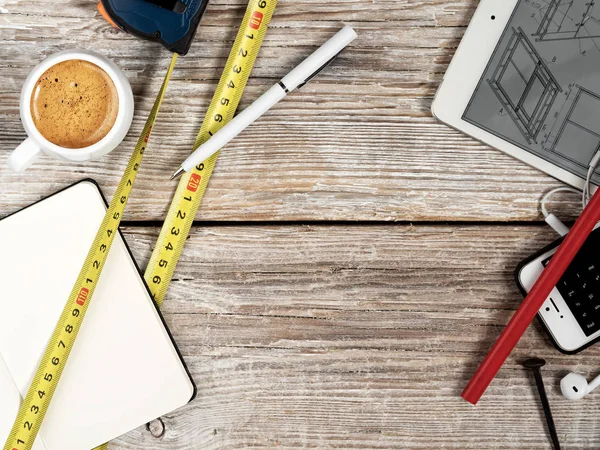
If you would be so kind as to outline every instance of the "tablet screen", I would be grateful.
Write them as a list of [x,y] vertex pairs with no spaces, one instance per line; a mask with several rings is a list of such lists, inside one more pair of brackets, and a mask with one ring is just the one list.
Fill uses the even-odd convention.
[[[593,0],[551,0],[539,2],[520,0],[515,9],[463,115],[464,120],[585,179],[590,160],[600,147],[600,2]],[[598,183],[600,176],[593,179]]]

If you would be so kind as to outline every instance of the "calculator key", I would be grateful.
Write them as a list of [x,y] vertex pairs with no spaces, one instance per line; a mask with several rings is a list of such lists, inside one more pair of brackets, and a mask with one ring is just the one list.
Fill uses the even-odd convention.
[[[584,332],[589,336],[600,330],[600,255],[595,251],[600,245],[600,229],[593,232],[582,249],[578,254],[557,285],[558,290]],[[543,262],[545,267],[550,258]]]
[[595,332],[600,328],[598,324],[600,324],[600,322],[595,321],[586,322],[583,328],[587,335],[593,334]]

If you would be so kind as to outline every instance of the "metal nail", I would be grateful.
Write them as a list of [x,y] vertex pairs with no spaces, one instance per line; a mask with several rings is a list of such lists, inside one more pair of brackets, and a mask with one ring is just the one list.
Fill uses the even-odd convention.
[[545,360],[538,358],[533,358],[527,360],[522,363],[524,367],[529,369],[533,372],[537,388],[544,412],[548,428],[553,444],[555,450],[560,450],[560,445],[557,432],[550,407],[541,372],[541,368],[546,364]]

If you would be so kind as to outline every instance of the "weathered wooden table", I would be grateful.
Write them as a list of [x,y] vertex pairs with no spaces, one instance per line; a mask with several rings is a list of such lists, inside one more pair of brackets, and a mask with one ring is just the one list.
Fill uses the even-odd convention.
[[[110,449],[159,449],[307,447],[314,448],[523,449],[550,448],[533,383],[518,361],[531,355],[547,358],[546,382],[564,448],[600,448],[597,397],[575,404],[562,399],[557,382],[566,371],[576,369],[591,376],[598,369],[600,352],[597,346],[578,356],[562,356],[554,349],[538,325],[532,326],[477,408],[459,399],[460,391],[521,300],[512,275],[519,261],[555,238],[539,217],[538,203],[542,193],[560,183],[435,121],[429,112],[432,97],[477,4],[476,0],[280,0],[241,107],[245,106],[345,23],[355,26],[360,38],[319,78],[278,105],[275,110],[244,133],[223,151],[162,311],[199,386],[199,396],[186,407],[114,441]],[[112,195],[168,64],[169,52],[111,29],[97,14],[94,0],[0,0],[0,215],[8,214],[84,177],[94,177],[108,196]],[[76,47],[94,49],[112,58],[125,70],[133,86],[137,108],[131,133],[118,150],[98,162],[69,167],[47,158],[22,175],[10,174],[3,161],[25,136],[18,115],[19,90],[27,74],[38,61],[57,51]],[[190,54],[180,59],[122,227],[141,267],[146,264],[175,188],[168,176],[190,151],[245,9],[245,0],[212,0]],[[566,199],[556,207],[572,217],[575,212]]]

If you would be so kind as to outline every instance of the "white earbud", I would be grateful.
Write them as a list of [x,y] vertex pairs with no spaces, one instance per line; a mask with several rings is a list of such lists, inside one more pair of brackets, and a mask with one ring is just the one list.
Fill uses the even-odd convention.
[[570,373],[561,380],[560,386],[563,396],[569,400],[579,400],[584,398],[589,393],[600,386],[600,376],[597,377],[589,383],[587,381],[585,377],[576,373]]

